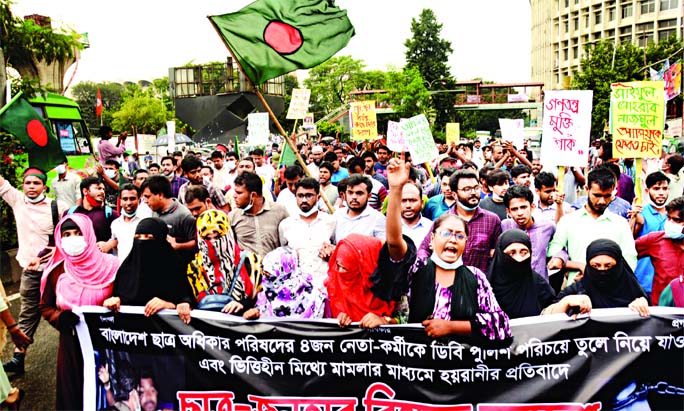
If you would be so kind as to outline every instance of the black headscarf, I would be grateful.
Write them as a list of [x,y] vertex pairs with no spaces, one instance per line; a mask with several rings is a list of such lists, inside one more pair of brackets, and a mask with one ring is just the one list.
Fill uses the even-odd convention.
[[[612,240],[604,239],[598,239],[589,244],[586,253],[586,265],[583,277],[580,281],[591,301],[593,308],[605,308],[626,307],[637,298],[642,297],[648,299],[644,291],[639,284],[631,268],[624,259],[619,245]],[[589,261],[598,255],[606,255],[615,259],[617,263],[614,267],[608,270],[596,270],[590,266]]]
[[167,240],[168,228],[164,221],[155,217],[142,219],[136,227],[136,234],[151,234],[155,238],[148,240],[134,239],[131,251],[118,270],[114,286],[113,295],[119,297],[123,305],[145,305],[150,299],[157,297],[175,304],[182,302],[194,303],[194,299],[187,278],[187,268],[183,265]]
[[[532,245],[529,237],[525,232],[518,229],[511,229],[502,233],[499,238],[492,262],[489,267],[488,276],[496,298],[504,312],[511,318],[516,318],[539,315],[544,307],[539,299],[550,301],[553,297],[552,290],[549,295],[550,287],[544,288],[538,279],[544,280],[531,268],[531,257]],[[515,243],[524,244],[530,251],[530,257],[520,262],[504,253],[505,248]],[[549,298],[540,298],[540,292],[544,296]]]

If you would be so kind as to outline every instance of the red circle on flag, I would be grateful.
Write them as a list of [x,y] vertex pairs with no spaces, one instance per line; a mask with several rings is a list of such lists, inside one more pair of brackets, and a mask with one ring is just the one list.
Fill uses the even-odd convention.
[[48,142],[48,135],[47,131],[41,121],[34,119],[29,121],[26,127],[27,133],[31,140],[39,146],[44,148]]
[[303,44],[303,38],[300,30],[288,24],[281,21],[271,21],[266,27],[264,31],[264,41],[277,52],[281,54],[291,54],[297,51]]

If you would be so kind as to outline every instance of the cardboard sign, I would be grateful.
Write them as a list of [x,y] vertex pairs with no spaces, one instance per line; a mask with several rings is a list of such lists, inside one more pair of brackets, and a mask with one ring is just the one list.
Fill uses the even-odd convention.
[[371,140],[377,138],[377,120],[375,108],[375,100],[367,101],[350,102],[350,120],[353,140]]
[[460,123],[446,123],[446,142],[449,146],[452,143],[458,144],[460,139]]
[[439,154],[438,150],[433,138],[427,118],[422,114],[410,118],[400,124],[411,155],[412,163],[419,164],[429,162],[436,158]]
[[543,117],[542,126],[543,134],[540,159],[545,166],[564,166],[585,167],[587,163],[587,156],[589,152],[590,140],[592,103],[593,90],[552,90],[545,92]]
[[499,119],[500,128],[501,130],[502,140],[512,142],[517,149],[521,149],[524,145],[524,119]]
[[389,149],[395,152],[405,152],[410,150],[406,142],[400,122],[388,121],[387,128],[387,145]]
[[613,158],[660,158],[662,150],[662,142],[665,112],[665,93],[663,81],[642,81],[640,82],[617,83],[611,84],[610,126],[613,137]]
[[290,103],[286,117],[286,119],[304,119],[307,115],[309,105],[311,90],[309,89],[296,89],[298,88],[292,90],[292,95]]
[[250,144],[255,145],[264,145],[268,143],[268,138],[270,133],[269,128],[269,113],[252,113],[248,115],[248,139]]

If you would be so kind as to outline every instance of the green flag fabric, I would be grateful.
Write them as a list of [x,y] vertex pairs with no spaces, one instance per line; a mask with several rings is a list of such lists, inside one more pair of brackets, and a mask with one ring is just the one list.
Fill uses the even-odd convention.
[[297,164],[297,160],[295,154],[290,147],[290,145],[285,142],[284,144],[283,151],[280,157],[279,165],[287,167]]
[[16,137],[27,149],[29,156],[29,166],[39,168],[46,172],[65,162],[66,158],[61,148],[59,141],[48,124],[35,110],[28,101],[18,94],[2,110],[0,116],[0,127]]
[[346,45],[355,33],[353,27],[344,10],[335,7],[332,0],[257,0],[239,11],[209,18],[234,54],[247,76],[258,85],[278,76],[299,69],[311,68],[327,60]]

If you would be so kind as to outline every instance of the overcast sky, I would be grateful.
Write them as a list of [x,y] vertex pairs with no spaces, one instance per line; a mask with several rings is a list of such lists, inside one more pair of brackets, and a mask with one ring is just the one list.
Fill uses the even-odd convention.
[[[142,79],[150,80],[168,75],[168,68],[193,63],[199,64],[226,59],[228,52],[205,16],[236,11],[248,4],[250,0],[166,0],[162,1],[134,0],[101,1],[95,0],[15,0],[12,10],[14,15],[42,14],[53,18],[53,26],[66,25],[89,35],[90,48],[84,51],[76,69],[72,86],[80,81],[136,81]],[[338,55],[348,55],[364,61],[369,69],[385,69],[389,66],[403,67],[405,49],[403,43],[410,35],[410,19],[418,16],[423,8],[431,8],[443,25],[442,37],[452,42],[453,53],[449,60],[452,72],[458,80],[467,80],[478,77],[500,82],[515,82],[530,81],[530,13],[528,0],[483,0],[477,1],[455,0],[337,0],[337,6],[346,9],[357,34]]]

